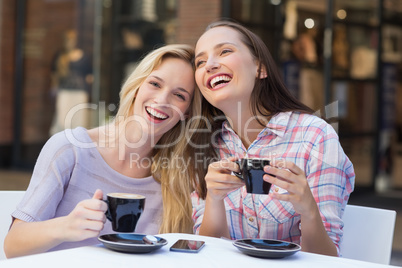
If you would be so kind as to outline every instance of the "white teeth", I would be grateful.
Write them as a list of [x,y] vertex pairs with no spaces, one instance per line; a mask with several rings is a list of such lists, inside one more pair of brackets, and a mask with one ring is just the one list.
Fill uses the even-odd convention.
[[222,75],[223,76],[218,76],[212,79],[210,83],[212,87],[215,87],[218,82],[227,82],[231,80],[231,77]]
[[168,118],[168,116],[160,113],[150,107],[146,107],[147,112],[153,116],[159,119],[164,119]]

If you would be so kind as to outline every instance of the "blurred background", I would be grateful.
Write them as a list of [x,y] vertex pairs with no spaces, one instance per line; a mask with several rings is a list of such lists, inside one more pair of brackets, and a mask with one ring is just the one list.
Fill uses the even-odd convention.
[[[0,190],[25,190],[37,157],[43,145],[54,132],[61,130],[58,122],[61,115],[70,109],[68,98],[76,100],[83,105],[79,113],[74,114],[68,127],[80,125],[90,128],[106,123],[116,112],[119,90],[127,74],[134,69],[138,60],[147,52],[163,44],[184,43],[194,45],[208,23],[222,17],[234,19],[258,34],[268,46],[282,73],[286,84],[295,96],[315,110],[316,114],[330,122],[337,131],[344,150],[354,164],[356,175],[356,188],[350,199],[350,203],[397,210],[399,214],[396,224],[392,264],[402,265],[402,12],[402,1],[398,0],[144,0],[0,0],[0,160]],[[72,96],[62,95],[63,89],[68,89]]]

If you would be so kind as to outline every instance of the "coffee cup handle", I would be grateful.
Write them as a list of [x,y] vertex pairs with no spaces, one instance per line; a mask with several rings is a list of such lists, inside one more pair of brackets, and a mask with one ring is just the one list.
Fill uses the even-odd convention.
[[103,200],[107,205],[107,211],[106,209],[105,214],[106,218],[110,221],[112,221],[112,219],[111,214],[109,208],[109,204],[108,200]]

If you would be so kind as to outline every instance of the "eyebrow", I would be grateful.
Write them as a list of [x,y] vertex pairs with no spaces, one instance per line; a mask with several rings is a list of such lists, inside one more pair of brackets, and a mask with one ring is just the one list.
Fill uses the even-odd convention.
[[[166,82],[161,78],[160,77],[153,75],[148,76],[156,79],[162,82]],[[185,89],[181,87],[178,87],[177,89],[183,92],[188,94],[190,96],[192,95]]]
[[[220,43],[214,46],[214,50],[215,50],[222,47],[223,46],[230,44],[228,45],[238,46],[234,43],[230,42],[223,42],[221,43]],[[194,57],[197,58],[204,55],[205,53],[206,52],[201,52],[199,53]]]

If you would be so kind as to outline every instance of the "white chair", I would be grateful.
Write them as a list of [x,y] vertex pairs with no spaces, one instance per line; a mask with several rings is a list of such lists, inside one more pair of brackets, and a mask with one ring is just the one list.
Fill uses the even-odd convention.
[[347,205],[343,216],[344,228],[343,240],[340,247],[341,255],[342,257],[347,258],[371,262],[389,265],[391,256],[394,230],[396,217],[396,212],[392,210],[374,208],[352,205]]
[[3,249],[4,243],[4,239],[8,232],[12,219],[10,215],[16,208],[17,204],[21,201],[25,191],[0,191],[0,202],[1,206],[0,213],[0,260],[5,259],[6,257]]

